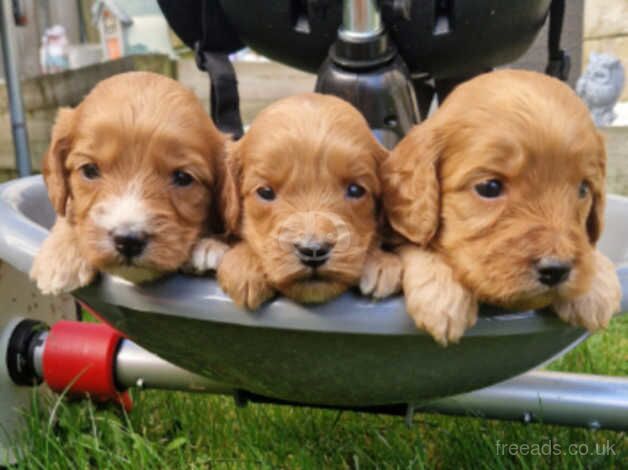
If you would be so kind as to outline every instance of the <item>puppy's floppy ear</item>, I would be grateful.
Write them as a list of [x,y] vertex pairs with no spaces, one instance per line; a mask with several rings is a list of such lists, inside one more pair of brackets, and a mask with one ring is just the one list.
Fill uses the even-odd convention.
[[68,175],[64,165],[70,148],[74,130],[75,116],[76,111],[70,108],[60,108],[57,115],[55,123],[52,130],[52,135],[51,142],[44,157],[42,167],[42,171],[52,205],[58,215],[64,216],[66,211],[66,205],[69,194]]
[[591,189],[593,201],[590,211],[587,218],[586,225],[590,243],[593,245],[597,242],[603,230],[604,222],[604,215],[606,195],[605,185],[606,177],[606,154],[604,138],[599,132],[597,136],[600,148],[598,152],[596,165],[597,173],[595,177],[591,182]]
[[237,235],[240,228],[240,214],[241,210],[240,185],[241,174],[242,170],[240,153],[241,143],[228,140],[225,146],[226,150],[225,155],[223,169],[221,176],[220,194],[219,198],[220,204],[220,209],[224,222],[226,234],[233,235]]
[[438,228],[440,204],[440,192],[437,171],[439,150],[431,123],[427,122],[414,128],[394,149],[382,166],[383,197],[384,207],[391,226],[399,233],[414,243],[424,246],[433,238]]

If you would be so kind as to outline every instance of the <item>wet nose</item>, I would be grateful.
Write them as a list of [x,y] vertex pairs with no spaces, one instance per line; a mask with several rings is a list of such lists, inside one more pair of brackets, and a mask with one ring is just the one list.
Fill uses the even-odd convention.
[[312,268],[316,268],[324,264],[329,259],[332,246],[330,243],[322,242],[309,241],[311,242],[299,242],[295,243],[296,253],[302,264]]
[[572,267],[571,263],[551,258],[545,258],[537,262],[535,267],[538,274],[538,278],[541,283],[551,287],[555,286],[567,280],[571,271]]
[[145,234],[141,233],[131,233],[127,234],[118,234],[113,237],[115,248],[118,253],[128,259],[136,257],[143,252],[147,244],[147,238]]

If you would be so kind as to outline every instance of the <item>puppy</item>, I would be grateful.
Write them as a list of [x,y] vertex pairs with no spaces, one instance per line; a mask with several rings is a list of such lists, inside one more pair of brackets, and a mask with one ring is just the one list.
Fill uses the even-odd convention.
[[231,193],[224,210],[227,227],[243,239],[224,255],[216,275],[223,289],[241,307],[254,310],[277,291],[294,300],[306,303],[324,302],[340,294],[358,283],[363,293],[379,298],[395,293],[400,287],[401,263],[396,255],[381,251],[377,234],[380,185],[378,169],[388,152],[375,141],[365,120],[355,108],[339,98],[317,94],[303,94],[278,101],[261,112],[243,138],[228,147],[225,193]]
[[188,261],[190,270],[201,271],[215,268],[227,246],[212,238],[198,239],[207,232],[211,212],[217,211],[224,152],[225,137],[217,130],[192,92],[173,80],[153,73],[133,72],[114,76],[99,83],[75,109],[60,109],[52,133],[52,140],[43,162],[43,173],[50,199],[58,217],[55,224],[34,261],[31,276],[43,293],[55,294],[70,291],[90,283],[98,271],[120,276],[134,283],[146,282],[178,269]]
[[551,305],[561,319],[592,331],[605,326],[619,307],[620,287],[613,264],[594,248],[602,230],[605,199],[605,146],[584,105],[570,88],[558,80],[533,72],[508,70],[484,74],[456,88],[433,117],[413,129],[399,144],[383,166],[384,202],[391,225],[414,245],[405,245],[399,250],[404,266],[403,286],[407,310],[418,326],[428,331],[439,343],[456,342],[476,320],[479,301],[515,309],[533,309]]

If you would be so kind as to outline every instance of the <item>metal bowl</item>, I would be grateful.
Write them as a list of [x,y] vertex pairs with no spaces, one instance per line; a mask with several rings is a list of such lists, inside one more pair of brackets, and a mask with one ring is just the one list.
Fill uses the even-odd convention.
[[[443,349],[422,331],[417,331],[405,312],[402,297],[375,303],[352,292],[324,305],[305,307],[280,297],[252,314],[238,309],[222,291],[213,279],[174,275],[150,285],[136,286],[118,278],[104,275],[93,285],[75,292],[75,296],[97,311],[101,317],[146,349],[177,365],[234,388],[280,399],[316,404],[360,406],[402,403],[455,394],[488,386],[532,369],[570,348],[586,337],[584,330],[563,324],[549,311],[508,312],[484,306],[476,326],[470,329],[459,344]],[[24,273],[29,271],[33,258],[54,220],[42,177],[29,177],[0,185],[0,258]],[[617,264],[623,288],[622,310],[628,310],[628,198],[609,196],[606,216],[607,226],[599,247]]]

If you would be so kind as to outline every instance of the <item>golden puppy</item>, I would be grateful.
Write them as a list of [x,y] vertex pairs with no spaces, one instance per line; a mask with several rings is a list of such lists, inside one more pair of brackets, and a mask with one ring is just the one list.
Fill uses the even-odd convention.
[[226,189],[231,191],[225,210],[227,226],[244,239],[225,254],[216,274],[220,284],[239,306],[254,310],[277,291],[300,302],[323,302],[359,283],[363,293],[378,297],[390,295],[400,289],[401,263],[397,256],[380,250],[377,236],[378,202],[380,195],[379,165],[388,153],[374,139],[365,120],[356,109],[339,98],[316,94],[305,94],[280,100],[262,111],[243,138],[228,148]]
[[399,249],[405,269],[403,280],[407,310],[419,327],[427,330],[439,342],[457,341],[476,320],[478,300],[517,310],[552,306],[563,320],[593,330],[607,325],[611,316],[619,308],[620,288],[613,264],[594,248],[602,230],[605,199],[605,148],[585,106],[568,86],[557,80],[537,73],[509,70],[484,74],[456,88],[433,117],[413,129],[396,148],[383,167],[384,203],[392,226],[407,239],[420,246],[407,245]]
[[45,294],[67,292],[89,283],[99,270],[121,276],[133,282],[148,281],[178,269],[190,259],[190,269],[200,271],[215,268],[227,246],[210,238],[199,241],[199,237],[206,233],[211,211],[216,206],[223,165],[225,137],[217,130],[192,92],[173,80],[153,73],[133,72],[114,76],[99,83],[76,109],[61,109],[53,129],[51,143],[43,163],[43,172],[50,199],[59,218],[34,261],[31,276]]

